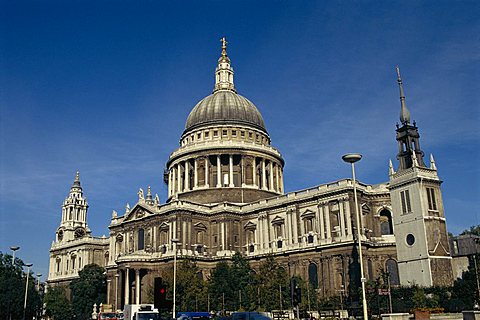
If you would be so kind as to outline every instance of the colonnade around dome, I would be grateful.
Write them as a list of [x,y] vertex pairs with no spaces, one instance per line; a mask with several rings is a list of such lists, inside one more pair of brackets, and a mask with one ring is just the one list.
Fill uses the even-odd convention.
[[168,192],[169,198],[181,193],[197,190],[213,188],[252,188],[279,194],[283,193],[283,178],[282,165],[277,161],[273,159],[249,154],[244,154],[238,153],[222,153],[201,155],[174,163],[168,172]]

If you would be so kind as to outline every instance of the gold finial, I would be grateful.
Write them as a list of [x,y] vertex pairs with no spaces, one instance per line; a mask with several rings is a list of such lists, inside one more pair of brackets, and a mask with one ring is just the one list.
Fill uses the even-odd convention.
[[400,70],[398,65],[396,65],[397,79],[400,83],[402,81],[401,79]]
[[225,37],[223,37],[219,40],[222,42],[222,56],[226,56],[227,55],[226,51],[227,43],[229,42],[227,42]]

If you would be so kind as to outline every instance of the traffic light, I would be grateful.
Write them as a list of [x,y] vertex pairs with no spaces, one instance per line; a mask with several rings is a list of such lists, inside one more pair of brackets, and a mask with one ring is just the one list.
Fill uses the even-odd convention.
[[167,301],[167,288],[166,284],[163,283],[162,278],[155,278],[154,283],[154,307],[160,310],[163,309],[167,309],[169,306],[169,301]]
[[294,306],[298,306],[300,304],[301,300],[301,289],[299,285],[296,280],[297,279],[292,279],[290,283],[290,289],[292,305]]

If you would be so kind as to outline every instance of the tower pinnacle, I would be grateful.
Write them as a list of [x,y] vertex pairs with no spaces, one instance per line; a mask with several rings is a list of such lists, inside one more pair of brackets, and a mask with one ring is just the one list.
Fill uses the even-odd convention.
[[225,37],[219,40],[222,42],[222,50],[220,58],[218,60],[218,65],[215,71],[215,85],[214,92],[221,90],[230,90],[236,92],[234,85],[233,78],[234,73],[233,69],[230,64],[230,60],[227,54],[226,47],[227,49],[227,42]]
[[400,120],[403,125],[411,123],[410,122],[410,113],[406,105],[404,90],[399,68],[397,64],[396,68],[397,74],[398,79],[397,80],[399,85],[400,95],[401,108],[400,115]]

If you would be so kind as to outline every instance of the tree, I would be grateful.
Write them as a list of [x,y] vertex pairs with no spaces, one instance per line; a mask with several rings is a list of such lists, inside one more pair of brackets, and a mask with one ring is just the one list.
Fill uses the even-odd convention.
[[176,286],[177,284],[176,292],[179,310],[193,310],[198,311],[199,307],[204,309],[207,305],[207,298],[204,293],[205,289],[205,284],[203,280],[203,276],[197,266],[195,262],[189,259],[186,259],[181,262],[177,271],[177,279]]
[[209,281],[208,290],[210,297],[211,308],[214,310],[235,310],[234,305],[235,307],[234,293],[235,289],[234,287],[233,278],[231,274],[229,265],[224,261],[222,261],[217,263],[216,267],[212,270],[211,275]]
[[106,299],[107,285],[105,271],[105,269],[95,264],[91,264],[85,266],[79,273],[79,278],[75,279],[69,284],[72,292],[72,302],[76,317],[80,320],[86,320],[91,318],[93,304],[105,303]]
[[237,310],[245,310],[252,311],[256,309],[257,295],[257,288],[256,281],[254,276],[254,272],[249,263],[244,256],[237,252],[232,258],[231,273],[233,283],[234,295],[237,296],[238,305]]
[[73,318],[73,310],[71,305],[66,296],[66,291],[64,287],[50,287],[46,294],[44,299],[45,307],[45,314],[55,320],[68,320]]
[[[0,319],[9,319],[11,315],[11,319],[21,319],[23,316],[24,308],[23,310],[24,303],[26,279],[26,275],[23,271],[24,262],[20,259],[16,258],[14,262],[12,260],[12,255],[0,253]],[[37,313],[41,306],[41,299],[35,288],[35,282],[33,277],[29,274],[29,280],[27,306],[25,314],[26,319],[30,319]]]
[[278,263],[270,254],[265,261],[260,265],[258,277],[259,294],[261,298],[259,306],[268,311],[281,309],[281,307],[285,309],[290,305],[290,292],[289,287],[290,281],[286,270],[278,264]]
[[467,229],[463,231],[460,235],[465,235],[469,234],[473,235],[480,236],[480,225],[475,225],[477,226],[471,226],[470,229]]

